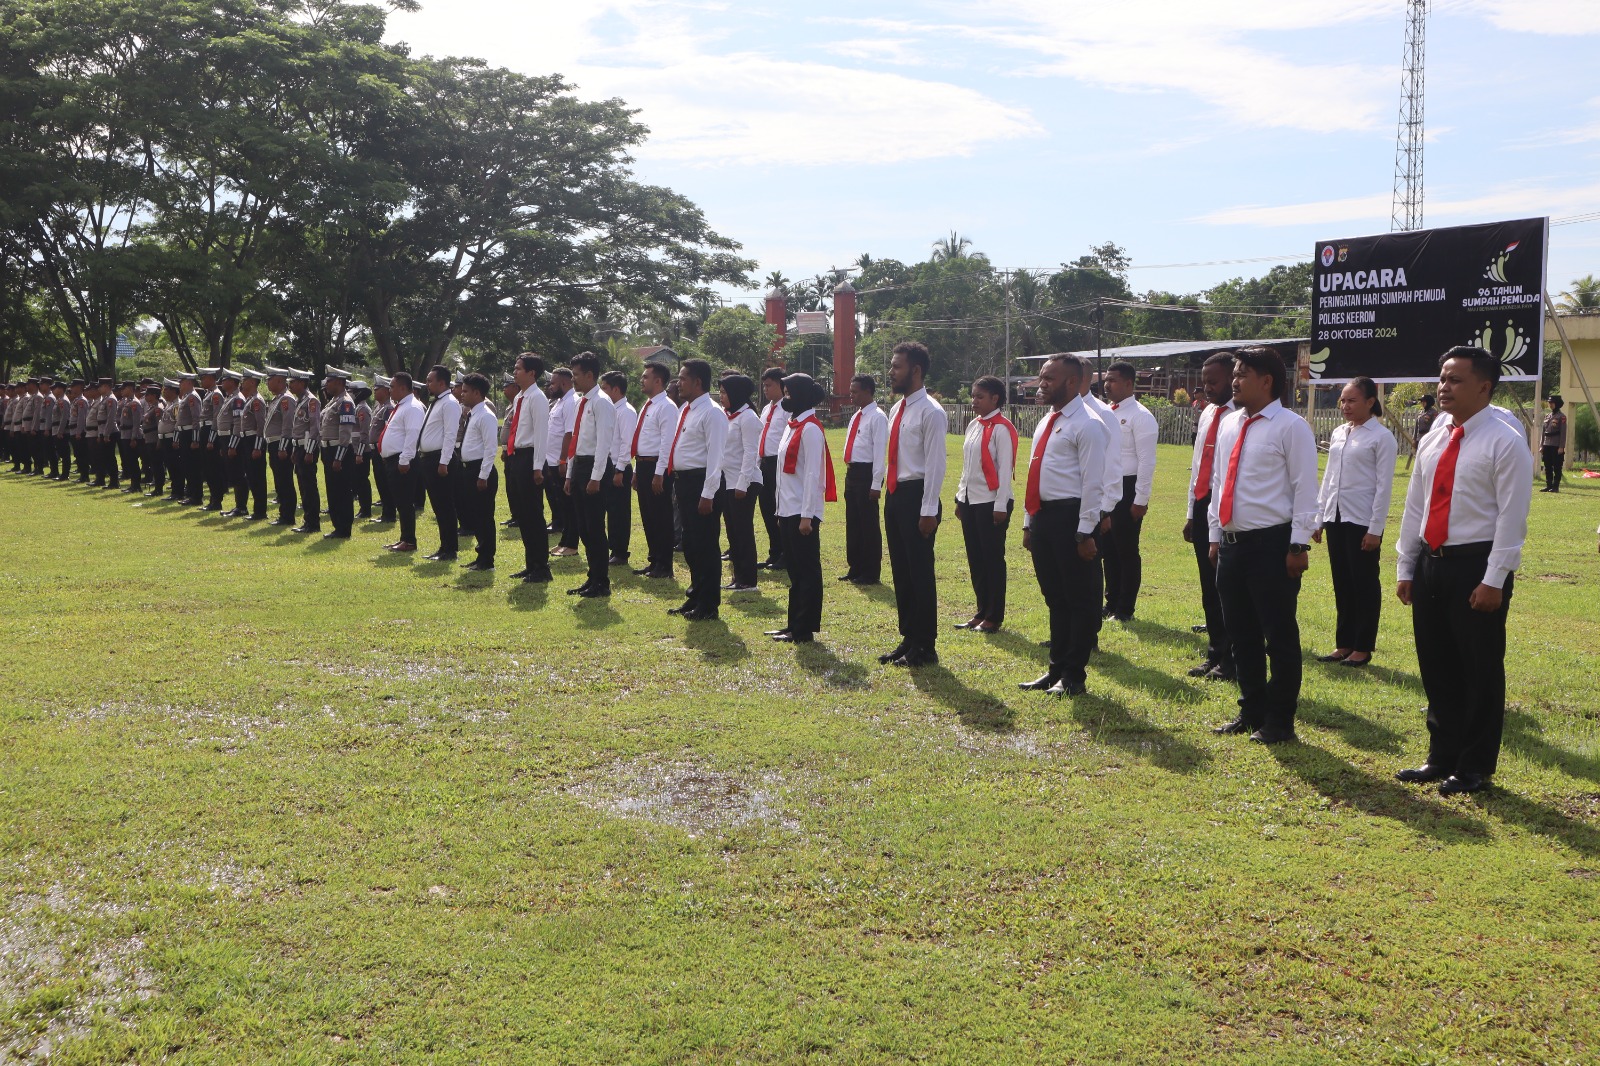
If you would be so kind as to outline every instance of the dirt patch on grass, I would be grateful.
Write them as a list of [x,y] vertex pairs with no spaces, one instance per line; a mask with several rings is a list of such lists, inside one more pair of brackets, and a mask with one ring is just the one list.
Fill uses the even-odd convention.
[[215,709],[123,701],[107,701],[85,708],[67,712],[61,716],[67,721],[96,723],[155,717],[179,725],[182,740],[188,745],[211,744],[231,753],[271,731],[283,728],[285,723],[262,715],[241,713]]
[[648,757],[612,763],[586,782],[562,790],[586,806],[626,820],[641,821],[683,829],[690,837],[750,826],[771,825],[798,831],[799,821],[781,807],[787,788],[779,775],[770,772],[754,778],[717,770],[687,756],[671,762]]

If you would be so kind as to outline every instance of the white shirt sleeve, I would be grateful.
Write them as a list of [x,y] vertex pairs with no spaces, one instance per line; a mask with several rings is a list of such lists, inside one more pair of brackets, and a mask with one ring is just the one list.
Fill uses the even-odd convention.
[[729,423],[721,407],[714,402],[703,404],[691,417],[701,422],[700,430],[704,435],[707,450],[705,483],[701,495],[703,499],[713,499],[721,486],[722,472],[722,459],[726,444]]
[[586,415],[594,419],[595,443],[595,452],[591,483],[597,483],[603,480],[606,466],[612,459],[612,454],[615,444],[616,409],[610,400],[602,394],[591,399]]
[[1159,434],[1159,426],[1154,415],[1139,404],[1132,428],[1137,461],[1137,469],[1133,505],[1147,506],[1151,494],[1157,457],[1157,445]]
[[871,424],[872,433],[870,438],[872,473],[870,486],[872,491],[881,492],[886,475],[886,463],[888,436],[888,419],[881,407],[874,407],[875,415],[864,421]]
[[1319,526],[1317,514],[1318,482],[1318,451],[1315,434],[1310,425],[1298,416],[1294,416],[1294,423],[1286,445],[1293,498],[1291,543],[1309,543],[1312,534]]
[[1381,538],[1385,530],[1391,503],[1398,444],[1394,434],[1385,425],[1377,436],[1374,445],[1376,468],[1376,481],[1368,532]]
[[421,422],[416,416],[418,406],[417,401],[413,398],[398,407],[391,416],[391,420],[400,420],[401,425],[395,428],[401,429],[402,445],[398,457],[399,466],[409,468],[415,456],[420,437]]
[[998,424],[991,435],[991,439],[999,482],[994,501],[994,511],[999,512],[1006,512],[1010,510],[1014,497],[1013,493],[1014,465],[1015,461],[1013,439],[1010,431]]
[[[796,472],[801,478],[802,491],[800,516],[821,519],[824,512],[826,478],[824,448],[824,434],[819,424],[814,432],[807,434],[805,426],[800,430],[802,437]],[[819,535],[814,529],[812,536]]]
[[733,486],[745,492],[761,481],[759,441],[762,427],[760,420],[752,413],[747,417],[742,414],[736,419],[734,424],[741,437],[741,467]]
[[938,516],[947,461],[946,438],[948,427],[948,417],[941,406],[929,397],[923,407],[924,431],[923,435],[924,457],[924,487],[920,513],[922,517]]

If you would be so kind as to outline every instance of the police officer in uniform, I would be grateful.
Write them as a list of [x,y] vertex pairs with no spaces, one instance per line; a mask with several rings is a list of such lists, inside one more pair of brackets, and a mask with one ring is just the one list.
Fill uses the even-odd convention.
[[366,382],[358,379],[351,379],[346,388],[355,405],[356,425],[352,446],[355,465],[350,472],[352,494],[356,504],[356,517],[367,521],[372,515],[372,487],[370,465],[368,455],[371,449],[371,436],[372,408],[370,402],[372,389]]
[[291,371],[269,366],[265,369],[267,386],[272,396],[268,399],[264,436],[279,515],[268,524],[294,526],[297,503],[292,425],[297,401],[289,386]]
[[332,530],[325,535],[325,539],[346,539],[350,537],[353,523],[352,478],[356,452],[358,422],[355,403],[347,393],[346,383],[352,376],[346,371],[331,367],[326,370],[324,389],[327,400],[321,414],[320,428],[318,434]]
[[[208,488],[213,502],[219,497],[217,467],[219,458],[216,443],[216,416],[223,397],[217,382],[221,372],[219,368],[203,368],[198,370],[199,384],[197,391],[200,395],[199,424],[195,445],[192,450],[196,454],[189,492],[191,505],[210,508],[204,498]],[[220,502],[215,509],[220,510]]]
[[378,374],[374,380],[374,404],[368,424],[368,447],[366,456],[381,508],[380,517],[368,519],[375,524],[386,524],[394,521],[396,517],[394,497],[388,486],[388,470],[379,453],[379,447],[384,431],[394,407],[390,394],[390,378]]
[[203,399],[197,389],[197,375],[184,373],[178,377],[180,387],[175,418],[176,433],[171,495],[167,499],[187,505],[197,503],[200,486],[200,450],[202,429],[200,422]]
[[309,371],[291,370],[289,387],[297,402],[290,424],[290,434],[294,444],[294,470],[303,512],[302,525],[293,527],[292,532],[307,533],[320,532],[321,500],[316,467],[320,443],[321,405],[314,391],[306,384],[313,379]]
[[156,439],[151,477],[151,490],[145,494],[153,499],[164,496],[168,474],[173,465],[176,448],[176,404],[179,384],[173,379],[163,379],[159,388],[160,399],[157,404]]
[[142,482],[139,455],[139,447],[143,440],[142,426],[143,404],[133,382],[123,382],[119,387],[119,399],[117,408],[118,448],[123,476],[129,484],[120,490],[124,493],[142,493]]
[[[268,411],[266,402],[259,394],[259,384],[267,375],[254,370],[245,370],[240,386],[233,441],[230,447],[242,476],[236,484],[235,513],[247,521],[262,521],[266,519],[266,451],[265,428]],[[246,510],[246,494],[251,506]]]
[[218,374],[218,384],[213,412],[213,447],[209,454],[209,474],[208,479],[209,497],[206,510],[220,512],[232,481],[232,469],[228,453],[236,414],[234,403],[238,382],[241,376],[233,370],[221,370]]

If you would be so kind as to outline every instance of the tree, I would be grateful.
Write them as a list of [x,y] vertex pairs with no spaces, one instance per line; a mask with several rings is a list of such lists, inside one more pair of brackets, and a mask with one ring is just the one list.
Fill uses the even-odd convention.
[[1574,280],[1568,292],[1562,294],[1557,303],[1559,309],[1570,314],[1589,314],[1600,313],[1600,279],[1591,274]]
[[696,342],[703,356],[718,370],[734,370],[756,377],[768,366],[772,365],[771,352],[777,337],[776,329],[754,311],[744,306],[732,306],[715,311],[700,328]]
[[964,258],[972,244],[970,240],[961,236],[958,232],[952,230],[948,237],[938,239],[933,243],[931,261],[938,263]]

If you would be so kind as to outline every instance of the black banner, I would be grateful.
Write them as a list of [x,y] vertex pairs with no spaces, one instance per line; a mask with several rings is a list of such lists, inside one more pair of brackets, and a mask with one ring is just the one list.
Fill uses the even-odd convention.
[[1362,374],[1381,382],[1437,380],[1439,355],[1452,346],[1465,344],[1484,347],[1501,360],[1504,380],[1536,380],[1542,365],[1548,221],[1547,217],[1488,224],[1404,232],[1317,242],[1314,255],[1310,379],[1337,383]]

